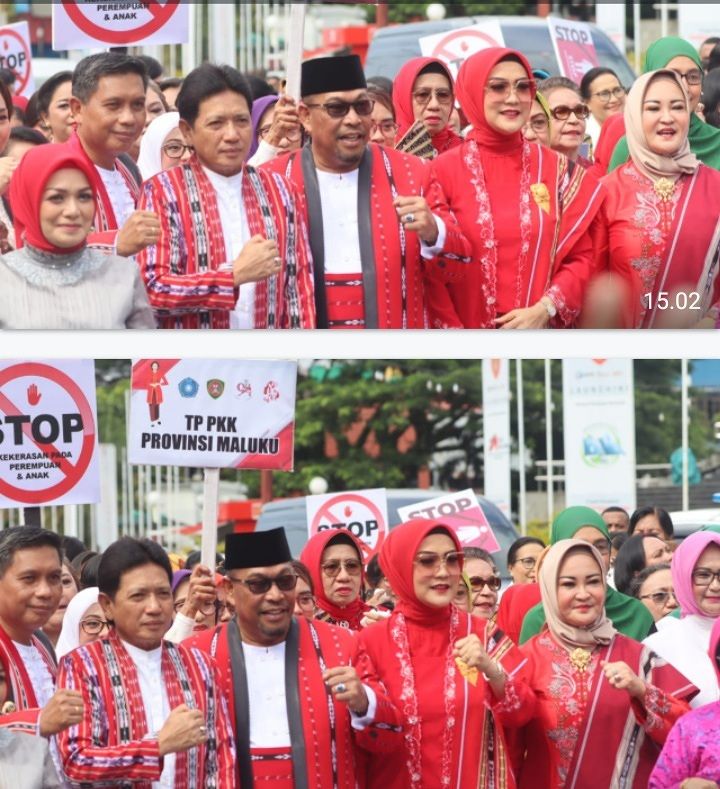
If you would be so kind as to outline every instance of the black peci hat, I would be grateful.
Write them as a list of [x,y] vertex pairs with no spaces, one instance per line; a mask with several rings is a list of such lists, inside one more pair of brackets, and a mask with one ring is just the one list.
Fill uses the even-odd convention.
[[227,535],[225,550],[225,566],[226,570],[273,566],[279,564],[292,562],[292,557],[284,529],[280,527],[271,530]]
[[357,55],[349,55],[345,56],[334,56],[311,59],[302,63],[301,72],[301,97],[337,91],[347,91],[367,88],[367,83],[360,59]]

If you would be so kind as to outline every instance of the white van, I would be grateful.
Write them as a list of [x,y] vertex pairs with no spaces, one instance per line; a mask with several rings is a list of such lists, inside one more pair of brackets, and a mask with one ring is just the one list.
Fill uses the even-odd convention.
[[[410,59],[422,55],[419,43],[420,38],[486,22],[499,22],[506,46],[521,52],[526,56],[534,69],[544,69],[552,75],[561,74],[545,18],[510,16],[474,16],[405,24],[384,27],[377,30],[370,44],[364,68],[368,77],[383,76],[393,80],[403,64]],[[635,81],[635,76],[626,58],[604,32],[594,25],[589,25],[600,65],[612,69],[622,84],[629,87]]]

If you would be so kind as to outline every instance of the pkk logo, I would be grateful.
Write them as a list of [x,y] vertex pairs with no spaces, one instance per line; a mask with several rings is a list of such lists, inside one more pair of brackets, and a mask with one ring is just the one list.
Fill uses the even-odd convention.
[[244,396],[252,397],[252,386],[249,380],[245,380],[240,382],[236,385],[236,390],[238,398]]
[[271,380],[265,386],[263,390],[263,394],[265,402],[271,402],[276,400],[280,398],[280,393],[278,387],[278,385],[275,381]]
[[223,381],[219,379],[209,379],[206,384],[208,393],[213,399],[217,399],[223,394],[225,385]]
[[193,398],[197,396],[199,389],[199,385],[197,381],[190,377],[187,377],[178,383],[178,387],[181,397],[186,398]]

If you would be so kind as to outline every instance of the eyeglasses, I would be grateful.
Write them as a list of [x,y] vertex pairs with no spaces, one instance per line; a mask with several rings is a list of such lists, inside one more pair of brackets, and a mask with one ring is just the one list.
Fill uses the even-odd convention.
[[325,103],[306,103],[306,106],[312,108],[321,108],[332,118],[338,119],[347,116],[351,108],[353,109],[358,116],[365,117],[370,116],[376,102],[368,97],[363,99],[359,99],[354,102],[348,102],[337,100]]
[[526,99],[530,97],[535,90],[536,84],[534,80],[526,79],[517,80],[514,84],[505,79],[493,79],[488,82],[486,86],[486,90],[494,95],[495,98],[508,98],[513,91],[519,99]]
[[354,576],[360,575],[362,570],[362,563],[356,559],[349,559],[344,561],[336,560],[331,560],[321,565],[321,568],[324,574],[331,578],[337,577],[343,567],[349,575]]
[[692,85],[694,86],[702,84],[702,73],[698,68],[692,69],[684,73],[676,69],[673,69],[678,76],[685,80],[688,85]]
[[420,89],[412,93],[413,100],[419,105],[424,106],[429,103],[433,95],[434,95],[440,105],[448,105],[452,103],[453,99],[453,93],[450,89],[444,88],[428,89]]
[[381,133],[385,135],[393,134],[398,130],[398,126],[395,122],[390,120],[386,120],[379,123],[373,123],[371,126],[371,133],[375,133],[379,129]]
[[476,576],[469,577],[470,586],[474,592],[480,592],[486,586],[492,591],[496,592],[501,588],[501,579],[497,576],[486,577]]
[[417,554],[414,561],[425,570],[434,572],[438,570],[443,563],[448,570],[457,571],[464,556],[463,552],[452,551],[442,555],[432,552],[424,552]]
[[585,119],[589,116],[590,111],[586,104],[579,104],[573,107],[561,105],[551,110],[551,114],[554,119],[560,121],[567,120],[572,113],[579,119]]
[[161,150],[171,159],[180,159],[186,151],[192,153],[194,150],[193,146],[184,144],[178,141],[172,141],[162,146]]
[[303,608],[314,608],[316,604],[315,598],[312,593],[308,592],[304,592],[297,595],[296,601],[299,606]]
[[530,570],[534,568],[537,562],[536,558],[532,557],[524,557],[526,558],[517,559],[512,563],[515,564],[520,563],[526,570]]
[[547,130],[549,126],[549,119],[544,115],[540,117],[530,118],[529,125],[534,131],[539,132]]
[[606,540],[599,540],[592,544],[594,548],[601,554],[610,554],[610,543]]
[[109,623],[105,620],[92,618],[80,621],[80,626],[87,635],[98,635],[106,629],[109,629]]
[[[216,602],[206,604],[198,609],[203,615],[208,616],[212,614],[216,613],[217,607]],[[179,598],[174,604],[174,611],[177,613],[181,611],[187,601],[187,598]]]
[[[300,139],[302,135],[302,131],[300,127],[298,127],[292,130],[289,130],[284,133],[285,138],[290,141],[296,141]],[[272,124],[267,124],[257,130],[257,135],[259,139],[264,139],[268,134],[272,128]]]
[[645,595],[641,595],[639,599],[651,599],[655,604],[660,605],[665,605],[670,597],[675,598],[674,592],[665,590],[666,591],[658,591]]
[[272,578],[265,576],[244,580],[226,576],[233,584],[237,583],[245,585],[253,594],[258,595],[266,594],[274,584],[279,590],[285,592],[295,589],[298,578],[294,573],[285,573]]
[[591,94],[591,96],[599,98],[601,102],[606,104],[610,102],[611,98],[619,99],[625,96],[627,92],[626,88],[622,86],[617,86],[611,90],[609,89],[604,90]]
[[720,570],[715,572],[708,569],[701,568],[693,571],[692,576],[693,583],[698,586],[710,586],[716,578],[720,583]]

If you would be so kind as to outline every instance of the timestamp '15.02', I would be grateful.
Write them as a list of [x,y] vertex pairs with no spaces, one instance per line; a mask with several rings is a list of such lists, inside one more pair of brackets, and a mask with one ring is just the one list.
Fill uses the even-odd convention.
[[699,292],[688,292],[680,291],[673,293],[666,291],[660,291],[656,293],[651,292],[643,294],[643,303],[647,310],[651,310],[656,309],[661,311],[670,309],[685,310],[701,310],[701,300]]

